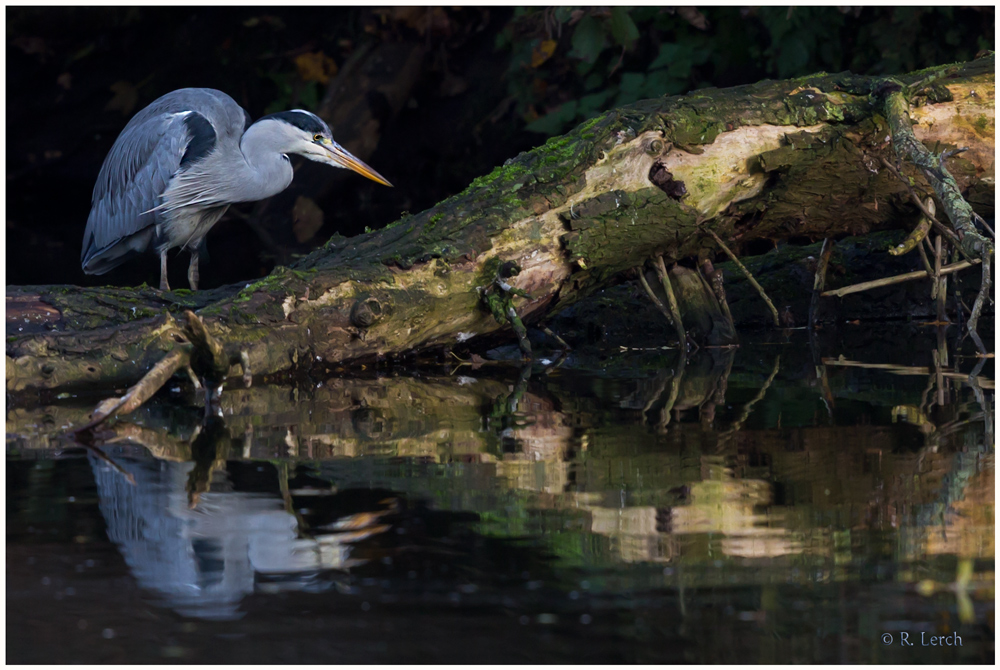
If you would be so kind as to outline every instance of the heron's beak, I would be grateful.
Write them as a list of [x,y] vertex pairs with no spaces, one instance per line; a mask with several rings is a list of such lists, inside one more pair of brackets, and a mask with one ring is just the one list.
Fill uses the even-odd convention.
[[328,153],[326,162],[337,167],[345,168],[356,172],[370,179],[386,186],[392,187],[393,185],[369,166],[346,150],[334,141],[331,144],[320,144]]

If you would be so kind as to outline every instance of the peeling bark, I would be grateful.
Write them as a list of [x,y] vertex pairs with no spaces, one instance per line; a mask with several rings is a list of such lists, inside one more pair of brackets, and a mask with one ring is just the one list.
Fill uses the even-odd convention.
[[[231,358],[242,350],[255,374],[272,374],[308,364],[336,365],[436,346],[449,346],[501,329],[480,296],[504,262],[514,261],[522,270],[510,283],[531,296],[514,300],[519,317],[529,323],[611,282],[619,273],[659,254],[668,262],[716,255],[709,229],[735,248],[755,239],[827,238],[913,224],[907,189],[879,163],[892,154],[888,124],[872,107],[874,79],[846,74],[814,76],[650,100],[608,112],[475,180],[465,191],[420,214],[408,216],[382,230],[348,239],[338,237],[288,268],[279,268],[263,280],[198,293],[127,289],[85,289],[58,286],[8,287],[7,391],[49,389],[90,383],[133,383],[170,349],[171,313],[194,308]],[[936,87],[934,100],[910,101],[915,137],[944,149],[970,146],[970,151],[948,158],[948,169],[967,198],[991,214],[994,184],[994,59],[992,55],[951,69]],[[921,81],[938,68],[897,78],[904,84]],[[913,170],[914,183],[922,187],[924,177]]]

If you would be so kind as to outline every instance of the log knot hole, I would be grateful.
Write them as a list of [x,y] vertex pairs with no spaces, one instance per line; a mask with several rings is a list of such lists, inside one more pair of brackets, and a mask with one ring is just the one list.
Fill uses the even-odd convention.
[[519,265],[514,261],[505,261],[499,268],[497,274],[498,278],[502,280],[508,279],[515,276],[520,273],[521,269]]
[[664,164],[659,160],[654,162],[650,170],[648,177],[651,182],[674,200],[679,200],[687,194],[686,185],[681,181],[675,180]]
[[382,315],[382,307],[378,300],[374,298],[367,298],[356,301],[352,308],[350,316],[351,323],[358,328],[367,328],[374,324]]

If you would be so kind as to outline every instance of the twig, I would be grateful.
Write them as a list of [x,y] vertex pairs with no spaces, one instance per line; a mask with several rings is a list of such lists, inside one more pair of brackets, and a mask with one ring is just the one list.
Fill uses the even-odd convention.
[[975,398],[984,412],[985,434],[984,444],[989,445],[991,449],[994,444],[994,429],[993,402],[987,402],[983,391],[984,385],[978,375],[985,365],[986,359],[982,358],[970,373],[966,381],[973,391]]
[[565,350],[571,351],[572,349],[564,339],[547,327],[543,326],[542,325],[541,329],[545,334],[551,337],[557,341]]
[[92,420],[81,428],[72,431],[80,439],[112,416],[131,413],[137,409],[156,393],[178,370],[187,367],[191,368],[204,388],[206,413],[215,403],[230,365],[235,362],[226,355],[222,346],[208,331],[199,317],[188,309],[185,313],[187,323],[183,330],[183,336],[177,333],[174,337],[174,349],[167,354],[120,398],[108,398],[99,403],[92,415]]
[[758,403],[765,395],[780,369],[780,354],[775,359],[771,373],[755,397],[745,404],[741,410],[740,414],[729,429],[720,435],[720,439],[726,437],[738,431],[749,416],[754,405]]
[[126,470],[119,464],[106,454],[98,447],[78,440],[77,443],[80,444],[93,454],[100,460],[109,465],[115,471],[124,477],[130,485],[135,486],[136,482],[134,476]]
[[971,147],[962,147],[957,149],[949,150],[945,151],[940,154],[939,159],[942,161],[946,160],[954,156],[968,151]]
[[[666,430],[671,420],[671,413],[677,400],[686,365],[686,352],[683,345],[680,350],[680,357],[677,370],[669,377],[670,388],[670,392],[664,406],[661,410],[658,424],[658,428],[662,431]],[[665,378],[655,393],[643,408],[642,413],[644,417],[652,408],[661,397],[668,381]]]
[[[893,364],[867,363],[839,358],[823,358],[822,365],[840,367],[855,367],[869,369],[884,370],[892,374],[904,376],[918,376],[929,375],[933,377],[936,371],[932,368],[919,366],[904,366]],[[978,370],[973,376],[983,389],[995,389],[995,380],[977,376]],[[956,372],[942,372],[942,378],[956,379],[965,381],[969,381],[970,375]]]
[[[821,293],[822,297],[834,296],[839,297],[876,288],[924,278],[933,275],[925,270],[921,270],[848,286]],[[971,261],[963,261],[942,267],[940,271],[940,275],[947,275],[970,267],[981,262],[978,258]]]
[[828,238],[824,240],[814,279],[813,293],[811,298],[808,317],[808,324],[810,329],[815,329],[816,317],[819,305],[819,299],[825,286],[825,278],[829,262],[833,252],[835,242]]
[[934,285],[932,299],[936,299],[937,315],[938,322],[943,322],[946,318],[945,308],[946,308],[947,277],[941,274],[942,260],[944,254],[942,242],[942,237],[938,236],[935,241],[935,272],[936,278]]
[[758,292],[766,303],[772,314],[775,326],[780,327],[780,321],[778,313],[776,309],[764,290],[749,271],[739,260],[736,256],[714,232],[706,228],[704,230],[709,233],[723,250],[734,262],[747,278],[750,283]]
[[655,260],[654,266],[663,286],[666,295],[671,316],[682,350],[686,350],[687,339],[684,329],[677,299],[672,287],[662,256],[658,255]]
[[934,272],[927,255],[925,251],[922,243],[918,243],[916,246],[924,266],[929,275],[933,275]]
[[715,270],[710,259],[706,257],[699,264],[701,282],[715,295],[720,307],[729,327],[735,332],[735,325],[726,296],[722,276],[722,272]]
[[973,217],[990,235],[992,237],[995,239],[995,234],[992,228],[988,224],[984,218],[978,214],[974,212]]
[[669,322],[673,325],[673,319],[669,311],[656,295],[655,293],[648,283],[644,275],[644,270],[642,266],[636,267],[640,282],[650,299],[661,313],[666,317]]
[[176,371],[187,365],[190,359],[191,346],[178,346],[157,363],[141,380],[129,389],[125,395],[119,398],[109,398],[99,404],[92,416],[92,420],[84,426],[73,431],[77,434],[91,431],[110,417],[119,414],[127,414],[135,410],[156,393]]
[[[967,323],[967,331],[972,335],[976,335],[978,320],[986,300],[989,297],[991,284],[991,270],[990,268],[992,256],[984,254],[983,259],[983,270],[981,287],[973,306],[971,314]],[[977,337],[972,338],[977,341],[977,346],[983,354],[987,352]]]

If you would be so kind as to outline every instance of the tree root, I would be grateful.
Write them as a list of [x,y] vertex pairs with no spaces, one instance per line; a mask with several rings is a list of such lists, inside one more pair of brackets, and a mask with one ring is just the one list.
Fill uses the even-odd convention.
[[[962,195],[956,181],[944,165],[944,160],[956,152],[947,152],[937,155],[929,151],[914,135],[909,116],[909,105],[899,82],[888,80],[876,86],[874,94],[889,124],[894,152],[900,160],[908,160],[921,171],[933,189],[954,229],[945,234],[969,258],[976,257],[982,260],[982,284],[966,327],[981,352],[986,351],[977,333],[978,319],[991,289],[991,260],[994,250],[992,242],[978,232],[974,222],[978,217]],[[911,195],[930,220],[937,222],[923,206],[910,188]],[[883,163],[898,175],[897,171],[883,159]]]
[[661,254],[655,258],[654,267],[656,272],[659,277],[668,301],[668,306],[671,316],[678,338],[682,350],[686,350],[687,337],[685,333],[682,319],[676,295],[675,294]]

